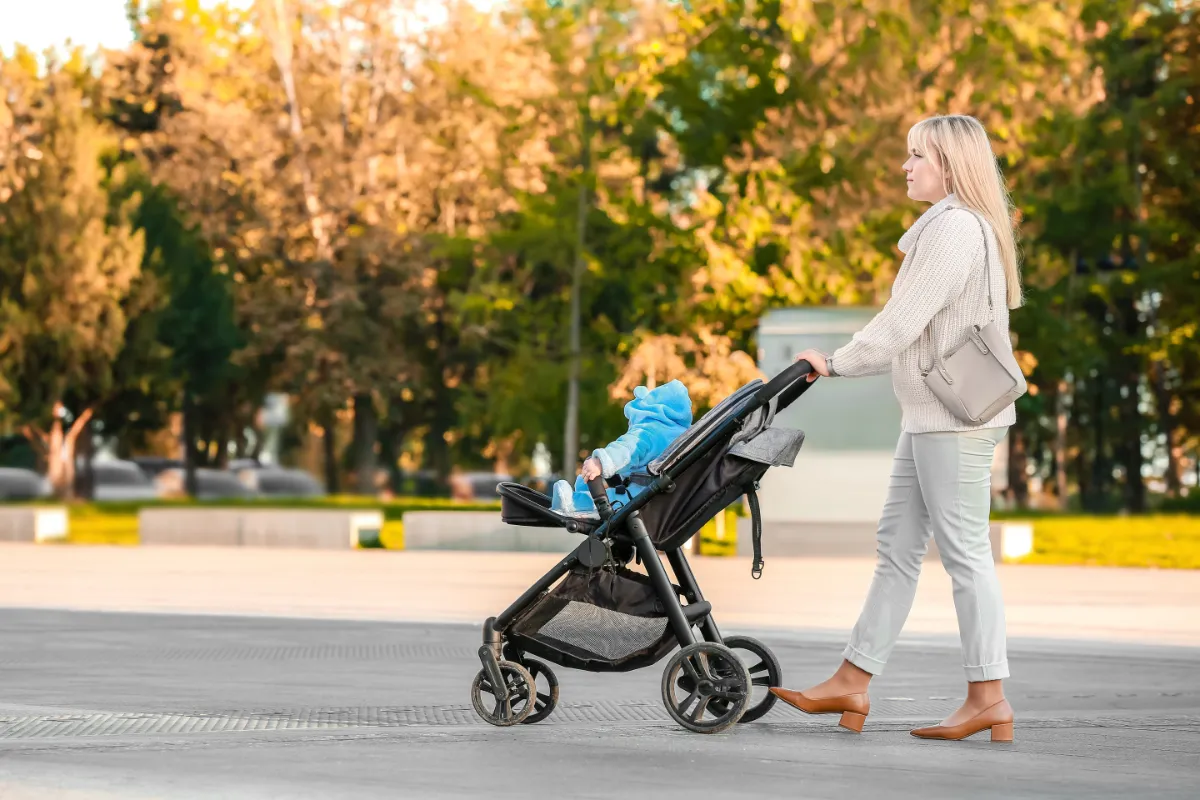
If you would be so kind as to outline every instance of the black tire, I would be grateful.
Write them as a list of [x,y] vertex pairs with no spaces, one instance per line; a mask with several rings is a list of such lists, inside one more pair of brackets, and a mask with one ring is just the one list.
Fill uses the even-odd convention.
[[506,682],[507,690],[502,701],[496,699],[486,670],[482,670],[476,675],[471,688],[472,704],[478,715],[486,722],[501,727],[507,727],[521,723],[533,712],[534,704],[531,700],[535,694],[535,683],[528,670],[519,664],[508,661],[499,661],[498,665],[502,676]]
[[[526,658],[523,663],[530,674],[534,683],[536,697],[532,713],[523,720],[523,724],[533,724],[544,720],[552,714],[556,707],[559,699],[559,684],[553,671],[545,664],[536,660]],[[539,681],[544,684],[544,688],[538,685]]]
[[751,697],[746,710],[738,722],[742,723],[751,722],[761,718],[771,710],[778,699],[769,689],[782,686],[782,668],[772,651],[758,640],[744,636],[732,636],[724,639],[725,646],[734,652],[746,666],[752,684]]
[[[672,656],[664,670],[661,688],[663,701],[670,716],[683,727],[696,733],[718,733],[735,725],[746,711],[751,695],[751,679],[745,665],[733,652],[723,645],[707,642],[698,642],[680,650]],[[693,688],[681,691],[679,678],[684,675],[690,679],[685,683]]]

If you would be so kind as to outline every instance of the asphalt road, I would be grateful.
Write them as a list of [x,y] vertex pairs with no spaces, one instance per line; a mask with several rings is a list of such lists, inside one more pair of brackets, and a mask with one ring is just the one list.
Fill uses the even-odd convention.
[[[102,613],[0,609],[0,798],[440,798],[787,797],[792,798],[1199,797],[1200,788],[1200,649],[1020,640],[1012,642],[1009,696],[1018,714],[1014,744],[922,742],[908,736],[909,727],[937,720],[954,707],[963,688],[956,641],[943,636],[903,639],[888,673],[872,687],[873,711],[862,736],[841,730],[833,717],[809,717],[783,707],[726,735],[689,734],[670,722],[657,695],[661,665],[622,675],[594,675],[560,669],[561,705],[550,721],[504,730],[481,723],[470,709],[468,687],[477,668],[478,630],[463,626],[268,618]],[[815,682],[837,663],[841,644],[827,633],[762,633],[782,661],[789,686]]]

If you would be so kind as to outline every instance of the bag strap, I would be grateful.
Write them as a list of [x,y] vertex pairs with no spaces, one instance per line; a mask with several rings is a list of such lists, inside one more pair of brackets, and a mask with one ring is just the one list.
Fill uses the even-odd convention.
[[752,578],[756,580],[760,579],[763,573],[764,563],[761,546],[762,530],[761,510],[756,490],[759,484],[755,483],[749,486],[746,494],[750,508],[752,529],[752,545],[753,549]]
[[[933,332],[933,320],[931,319],[922,333],[922,351],[928,341],[933,357],[933,363],[929,369],[923,369],[918,362],[918,368],[922,375],[926,375],[935,367],[949,384],[954,382],[945,367],[942,351]],[[975,217],[980,228],[983,239],[985,283],[986,287],[985,292],[988,301],[989,317],[994,317],[994,303],[992,293],[992,289],[990,261],[990,249],[987,236],[987,229],[984,224],[983,218],[974,210],[963,205],[962,209],[967,211]],[[914,254],[916,248],[914,244]]]

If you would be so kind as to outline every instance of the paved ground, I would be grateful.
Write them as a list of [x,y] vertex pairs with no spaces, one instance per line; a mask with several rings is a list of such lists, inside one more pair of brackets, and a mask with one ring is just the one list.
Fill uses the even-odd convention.
[[[556,557],[542,553],[335,551],[189,547],[79,547],[0,544],[0,606],[96,610],[252,614],[425,622],[478,622],[500,611],[554,563]],[[1004,565],[1000,569],[1010,635],[1200,646],[1200,573],[1189,571]],[[697,558],[692,562],[702,589],[726,624],[743,628],[824,629],[843,637],[859,613],[875,566],[869,558],[774,558],[768,548],[766,570],[761,581],[751,581],[749,559]],[[907,632],[955,634],[957,629],[949,580],[939,563],[926,564]]]
[[[659,667],[611,677],[559,670],[563,703],[555,717],[535,726],[499,730],[478,722],[469,706],[467,687],[476,669],[477,630],[466,626],[264,618],[126,614],[0,609],[0,798],[395,798],[704,797],[892,798],[1111,797],[1195,798],[1200,791],[1200,649],[1014,640],[1010,697],[1018,712],[1017,742],[920,743],[906,733],[911,724],[937,719],[953,706],[960,690],[957,647],[941,636],[910,639],[899,648],[890,671],[873,689],[874,710],[861,737],[836,728],[834,717],[809,718],[785,708],[723,736],[686,734],[667,719],[658,699]],[[793,684],[814,680],[836,662],[839,644],[827,634],[766,632]]]
[[[1013,679],[1006,684],[1019,717],[1015,744],[918,742],[906,733],[915,724],[936,721],[956,705],[962,688],[950,586],[937,564],[926,570],[909,628],[887,674],[873,687],[873,711],[861,737],[837,728],[833,717],[811,718],[784,707],[731,733],[709,737],[686,733],[669,721],[659,699],[660,666],[622,675],[599,676],[559,669],[563,705],[549,721],[512,730],[487,727],[470,710],[468,686],[477,669],[478,627],[459,624],[497,612],[553,561],[544,555],[278,551],[194,548],[77,548],[0,545],[0,800],[192,798],[454,798],[771,797],[820,798],[1199,797],[1200,781],[1200,579],[1190,572],[1003,567],[1001,574],[1009,609]],[[833,668],[871,576],[870,561],[775,559],[760,583],[750,581],[745,560],[696,560],[696,571],[726,633],[753,633],[776,649],[790,685],[813,683]]]

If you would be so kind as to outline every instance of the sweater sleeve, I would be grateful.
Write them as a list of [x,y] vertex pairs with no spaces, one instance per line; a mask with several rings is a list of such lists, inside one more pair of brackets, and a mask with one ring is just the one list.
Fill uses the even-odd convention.
[[920,235],[910,262],[895,282],[893,295],[878,314],[846,344],[832,355],[839,376],[858,377],[882,373],[888,370],[893,360],[919,337],[932,318],[964,290],[969,275],[982,253],[983,237],[976,218],[969,211],[954,209],[931,221]]

